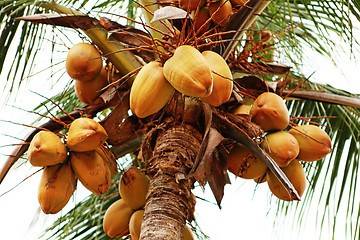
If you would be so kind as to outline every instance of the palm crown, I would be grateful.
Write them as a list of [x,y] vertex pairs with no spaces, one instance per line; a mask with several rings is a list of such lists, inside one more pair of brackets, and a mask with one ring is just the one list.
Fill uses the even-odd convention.
[[[333,34],[344,41],[343,46],[355,54],[358,47],[357,39],[353,35],[353,26],[360,18],[360,2],[355,0],[349,2],[329,1],[251,1],[247,3],[250,7],[244,8],[238,16],[239,20],[230,22],[222,41],[213,38],[213,48],[228,59],[235,79],[241,79],[245,85],[234,85],[239,88],[246,86],[251,93],[270,88],[261,79],[275,82],[283,95],[297,98],[302,100],[286,101],[293,124],[315,123],[324,126],[331,139],[333,151],[325,161],[304,164],[305,171],[310,184],[301,203],[285,205],[280,201],[278,211],[285,213],[291,208],[295,208],[297,216],[301,217],[312,202],[318,202],[326,210],[318,216],[324,221],[327,209],[337,209],[331,217],[335,219],[341,205],[346,200],[348,204],[347,212],[349,224],[355,214],[359,218],[358,202],[355,195],[358,169],[359,101],[355,95],[327,85],[310,82],[302,74],[301,64],[304,46],[330,58],[339,48],[338,42],[328,36]],[[4,1],[0,3],[2,26],[0,41],[0,68],[1,74],[10,86],[10,94],[23,79],[31,81],[32,70],[37,61],[38,51],[46,46],[46,42],[52,35],[53,53],[63,45],[73,44],[71,39],[67,39],[66,32],[74,32],[94,43],[103,51],[104,55],[117,70],[117,74],[133,77],[142,63],[159,58],[162,63],[168,60],[169,56],[161,52],[167,45],[159,41],[158,45],[145,48],[145,52],[139,51],[130,53],[126,48],[131,48],[141,45],[134,40],[139,40],[139,36],[134,33],[130,34],[130,41],[120,37],[120,41],[125,42],[122,47],[103,41],[107,38],[97,32],[100,25],[94,21],[104,13],[125,23],[124,18],[118,15],[126,16],[126,24],[132,29],[143,29],[142,22],[153,27],[141,32],[150,39],[159,38],[169,32],[168,28],[158,22],[148,23],[151,16],[144,10],[141,16],[141,8],[136,8],[134,2],[114,1],[93,2],[63,0],[56,3],[48,1],[21,0],[23,1]],[[110,195],[118,190],[113,185],[105,199],[92,195],[80,203],[51,228],[53,235],[49,238],[70,237],[78,236],[84,239],[96,238],[105,240],[106,236],[102,229],[101,219],[105,211],[119,196]],[[86,107],[78,101],[73,90],[69,88],[41,104],[35,111],[42,111],[42,105],[47,106],[44,115],[53,114],[59,116],[66,112],[70,113],[71,117],[78,118],[80,113],[73,110],[76,106],[86,109],[91,117],[100,112],[109,116],[108,105],[97,108]],[[140,146],[142,137],[128,139],[121,144],[114,143],[112,149],[117,158],[136,151]],[[67,16],[51,19],[50,15],[44,18],[26,19],[32,21],[19,21],[14,18],[37,14],[54,13],[66,13]],[[215,182],[212,187],[217,203],[221,204],[222,192],[215,187],[223,188],[225,181],[211,179]],[[260,46],[260,33],[264,30],[270,31],[271,35],[269,44]],[[357,238],[360,224],[357,220],[350,229],[350,237]],[[52,68],[56,77],[64,79],[62,68],[54,64]],[[109,31],[117,41],[114,29],[106,29],[105,25],[101,25],[104,31]],[[90,14],[76,18],[75,22],[70,18],[72,14]],[[6,62],[13,62],[9,72],[4,72]],[[187,36],[180,36],[175,45],[185,42]],[[226,142],[215,150],[221,155],[221,147],[225,148],[230,143]],[[131,80],[124,83],[125,87],[120,91],[128,91]],[[221,122],[222,118],[214,114],[213,121]],[[276,64],[274,60],[285,62],[290,66]],[[49,26],[48,24],[75,28],[71,29]],[[198,238],[206,238],[197,229]],[[154,4],[148,7],[154,11],[158,6]],[[16,49],[15,56],[8,53],[12,49]],[[137,61],[134,55],[140,56],[144,61]],[[298,88],[305,89],[313,91],[293,91]],[[121,160],[122,165],[127,165],[129,161]],[[126,118],[127,112],[121,114],[122,119]],[[112,180],[119,181],[120,174]],[[116,10],[121,9],[121,14],[115,14]],[[139,2],[143,6],[149,6],[144,2]],[[235,37],[239,41],[229,41]],[[199,41],[197,44],[208,47]],[[333,206],[330,199],[335,199]],[[50,124],[44,128],[55,126]],[[20,34],[19,39],[14,33]],[[149,136],[148,141],[155,137]],[[205,180],[203,177],[195,180]],[[16,157],[21,157],[23,152]]]

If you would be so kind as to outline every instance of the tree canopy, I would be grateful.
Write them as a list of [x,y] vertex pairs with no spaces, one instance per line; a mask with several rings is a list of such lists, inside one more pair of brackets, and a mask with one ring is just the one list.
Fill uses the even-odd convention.
[[[239,17],[244,24],[235,22],[226,29],[232,34],[241,33],[241,36],[231,50],[236,49],[234,55],[228,55],[229,62],[242,53],[247,53],[247,46],[253,50],[259,39],[259,32],[266,30],[271,32],[271,44],[268,51],[254,52],[240,62],[232,61],[232,67],[234,78],[253,81],[247,88],[255,90],[272,87],[256,81],[261,79],[277,84],[287,84],[280,93],[302,100],[287,100],[287,106],[291,115],[291,122],[295,124],[314,123],[324,127],[331,139],[333,152],[324,160],[312,163],[305,163],[304,166],[309,184],[301,202],[292,203],[276,202],[276,210],[282,215],[292,212],[300,225],[306,223],[307,212],[312,204],[318,203],[321,210],[317,213],[319,232],[329,218],[332,225],[345,224],[346,233],[352,240],[359,236],[360,218],[359,200],[356,194],[359,155],[359,102],[358,95],[328,85],[311,82],[311,76],[304,76],[302,70],[304,50],[308,49],[329,58],[337,65],[337,53],[344,51],[349,52],[349,58],[358,55],[359,43],[354,35],[354,27],[360,20],[360,2],[356,0],[348,1],[251,1],[247,3],[257,7],[245,9]],[[55,1],[13,0],[0,2],[1,35],[0,40],[0,67],[1,81],[6,81],[1,100],[6,103],[25,82],[33,81],[44,72],[47,79],[42,80],[51,82],[62,87],[55,96],[44,96],[45,100],[30,112],[39,114],[38,122],[32,123],[22,120],[17,123],[38,126],[47,118],[72,113],[76,108],[87,108],[77,98],[70,78],[66,74],[64,67],[64,59],[69,48],[80,41],[93,42],[103,50],[107,49],[104,55],[115,66],[123,65],[119,71],[130,72],[142,65],[127,55],[130,51],[124,49],[136,46],[137,35],[124,44],[125,48],[116,48],[111,43],[102,45],[102,41],[115,32],[118,27],[139,30],[155,38],[164,33],[153,29],[159,23],[150,23],[143,6],[152,7],[164,4],[161,0],[156,4],[147,5],[147,2],[118,1],[114,0],[102,1],[77,1],[71,0]],[[106,239],[100,220],[106,210],[117,198],[110,193],[115,193],[118,189],[113,185],[106,199],[93,195],[77,204],[75,208],[62,216],[50,230],[53,238],[78,236],[83,239]],[[121,24],[112,29],[105,29],[104,25],[100,25],[108,32],[104,39],[94,31],[105,18]],[[128,142],[127,148],[122,145],[113,149],[119,157],[132,152],[131,143],[137,148],[138,142]],[[112,112],[105,107],[101,110],[88,108],[89,113],[102,120]],[[62,13],[68,15],[31,19],[18,20],[22,17],[50,13]],[[346,223],[337,223],[336,218],[342,210],[346,206]],[[220,44],[213,43],[220,53],[226,54],[226,46],[231,46],[231,41],[227,40],[223,49]],[[140,51],[136,54],[144,59],[153,57]],[[42,60],[45,51],[51,61],[45,64]],[[130,163],[130,158],[119,160],[124,166]],[[84,16],[73,21],[72,14]],[[199,239],[207,238],[197,229]],[[154,27],[145,29],[144,24]],[[17,174],[14,170],[8,174]],[[112,181],[119,181],[119,176]],[[299,88],[305,91],[294,91]]]

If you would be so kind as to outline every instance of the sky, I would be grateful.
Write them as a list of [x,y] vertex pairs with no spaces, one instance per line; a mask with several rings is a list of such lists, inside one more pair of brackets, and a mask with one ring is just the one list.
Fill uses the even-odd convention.
[[[209,202],[198,199],[195,216],[202,229],[213,240],[232,239],[273,240],[290,239],[330,239],[329,235],[325,234],[320,237],[316,235],[315,219],[316,207],[309,210],[308,220],[302,225],[300,230],[293,226],[292,218],[286,218],[281,222],[274,222],[274,202],[266,183],[256,186],[252,180],[243,180],[230,175],[233,184],[225,186],[225,192],[221,210],[215,205],[215,201],[208,186],[204,191],[198,187],[194,190],[195,195],[209,200]],[[40,211],[37,196],[37,188],[41,173],[33,174],[38,169],[25,162],[20,168],[13,167],[0,187],[0,239],[25,240],[33,240],[38,239],[44,229],[61,215],[45,215]],[[32,110],[43,98],[34,92],[50,97],[64,87],[67,83],[46,80],[46,73],[39,73],[28,83],[23,84],[17,94],[12,96],[6,105],[0,103],[0,119],[19,123],[30,124],[38,117],[34,114],[30,113],[20,109]],[[360,82],[358,78],[358,71],[360,64],[348,59],[348,55],[340,55],[337,59],[338,67],[336,67],[327,59],[308,51],[305,55],[304,73],[309,75],[314,73],[311,80],[323,83],[328,83],[338,88],[358,94],[360,93]],[[0,166],[6,159],[6,155],[10,153],[12,147],[5,146],[19,141],[7,135],[23,138],[32,129],[7,122],[0,122]],[[77,191],[64,210],[65,212],[90,193],[79,184]],[[36,69],[41,70],[50,63],[48,56],[38,63]],[[0,75],[0,89],[8,89],[8,85],[4,85],[5,75]],[[57,60],[64,66],[64,56],[59,56]],[[342,238],[334,238],[344,240],[341,229],[339,225],[338,235]],[[5,96],[1,94],[0,101],[4,102]],[[51,87],[55,82],[55,87]]]

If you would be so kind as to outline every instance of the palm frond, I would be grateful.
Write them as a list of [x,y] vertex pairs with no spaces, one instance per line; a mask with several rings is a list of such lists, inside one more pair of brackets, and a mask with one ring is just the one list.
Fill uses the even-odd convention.
[[[340,41],[344,42],[349,47],[350,51],[358,50],[359,42],[354,38],[353,19],[353,14],[358,18],[359,7],[360,3],[356,0],[350,1],[310,1],[304,0],[292,1],[279,0],[271,2],[259,19],[258,23],[260,29],[265,28],[271,31],[275,34],[281,34],[277,37],[280,53],[283,59],[284,55],[296,65],[301,62],[304,46],[308,47],[319,53],[328,57],[336,63],[332,57],[333,53],[342,50],[338,43]],[[329,38],[330,34],[334,37]]]
[[74,89],[72,85],[70,85],[68,89],[66,89],[58,94],[48,99],[46,99],[44,95],[45,100],[39,104],[39,105],[34,108],[34,112],[38,112],[42,115],[36,120],[39,121],[45,116],[51,117],[52,116],[60,116],[64,114],[64,112],[69,113],[73,111],[74,109],[83,107],[86,105],[80,101],[77,97]]
[[[31,71],[32,64],[41,45],[41,41],[33,41],[33,39],[42,39],[44,32],[44,26],[25,23],[21,23],[14,18],[32,13],[31,6],[34,1],[6,1],[1,3],[0,4],[1,33],[0,40],[0,74],[7,74],[6,79],[11,82],[10,92],[12,92],[16,82],[15,79],[22,79],[25,75]],[[7,73],[2,72],[4,65],[11,57],[13,60]],[[14,55],[9,49],[16,49]]]

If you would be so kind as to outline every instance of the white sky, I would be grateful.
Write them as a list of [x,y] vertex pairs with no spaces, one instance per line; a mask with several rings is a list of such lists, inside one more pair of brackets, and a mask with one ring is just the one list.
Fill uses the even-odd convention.
[[[315,220],[316,208],[311,210],[308,217],[301,230],[293,229],[291,217],[286,219],[283,223],[279,223],[280,227],[274,228],[274,206],[266,183],[259,186],[255,192],[255,182],[232,178],[233,185],[226,185],[222,211],[215,205],[199,200],[196,209],[196,217],[201,227],[210,238],[215,240],[230,239],[272,240],[290,239],[294,240],[309,239],[320,239],[315,234]],[[37,240],[44,228],[60,215],[48,216],[40,212],[37,200],[37,188],[41,173],[38,173],[25,181],[10,192],[0,197],[0,238],[15,240]],[[307,74],[315,73],[312,79],[323,83],[328,83],[336,87],[355,93],[360,94],[360,81],[358,72],[360,68],[360,64],[353,61],[349,61],[347,56],[339,56],[338,61],[339,69],[332,65],[330,61],[316,54],[308,53],[308,61],[304,67]],[[44,99],[29,91],[34,91],[49,97],[58,92],[65,83],[58,83],[56,88],[51,89],[52,82],[46,81],[46,77],[40,74],[27,85],[22,85],[15,103],[12,98],[8,104],[30,110]],[[37,169],[26,163],[26,167],[16,169],[12,168],[8,175],[0,186],[0,195],[13,187]],[[0,105],[1,120],[7,120],[30,125],[37,116],[9,106]],[[15,136],[22,138],[31,130],[27,128],[0,121],[0,133]],[[66,209],[70,209],[77,202],[84,198],[89,192],[79,185],[79,190],[75,193],[76,199],[72,199]],[[208,187],[203,195],[201,188],[195,188],[195,194],[211,201],[215,201]],[[0,135],[0,147],[17,141],[14,139]],[[49,61],[45,58],[43,62],[38,63],[38,70],[50,65]],[[11,152],[11,147],[1,147],[0,153],[5,155]],[[341,225],[337,235],[342,237],[334,239],[345,240]],[[0,77],[0,89],[4,89],[5,76]],[[0,164],[6,161],[6,156],[0,155]],[[330,239],[329,235],[323,234],[321,239]],[[1,95],[0,100],[4,102],[4,95]],[[33,219],[37,219],[35,224],[31,225]]]

